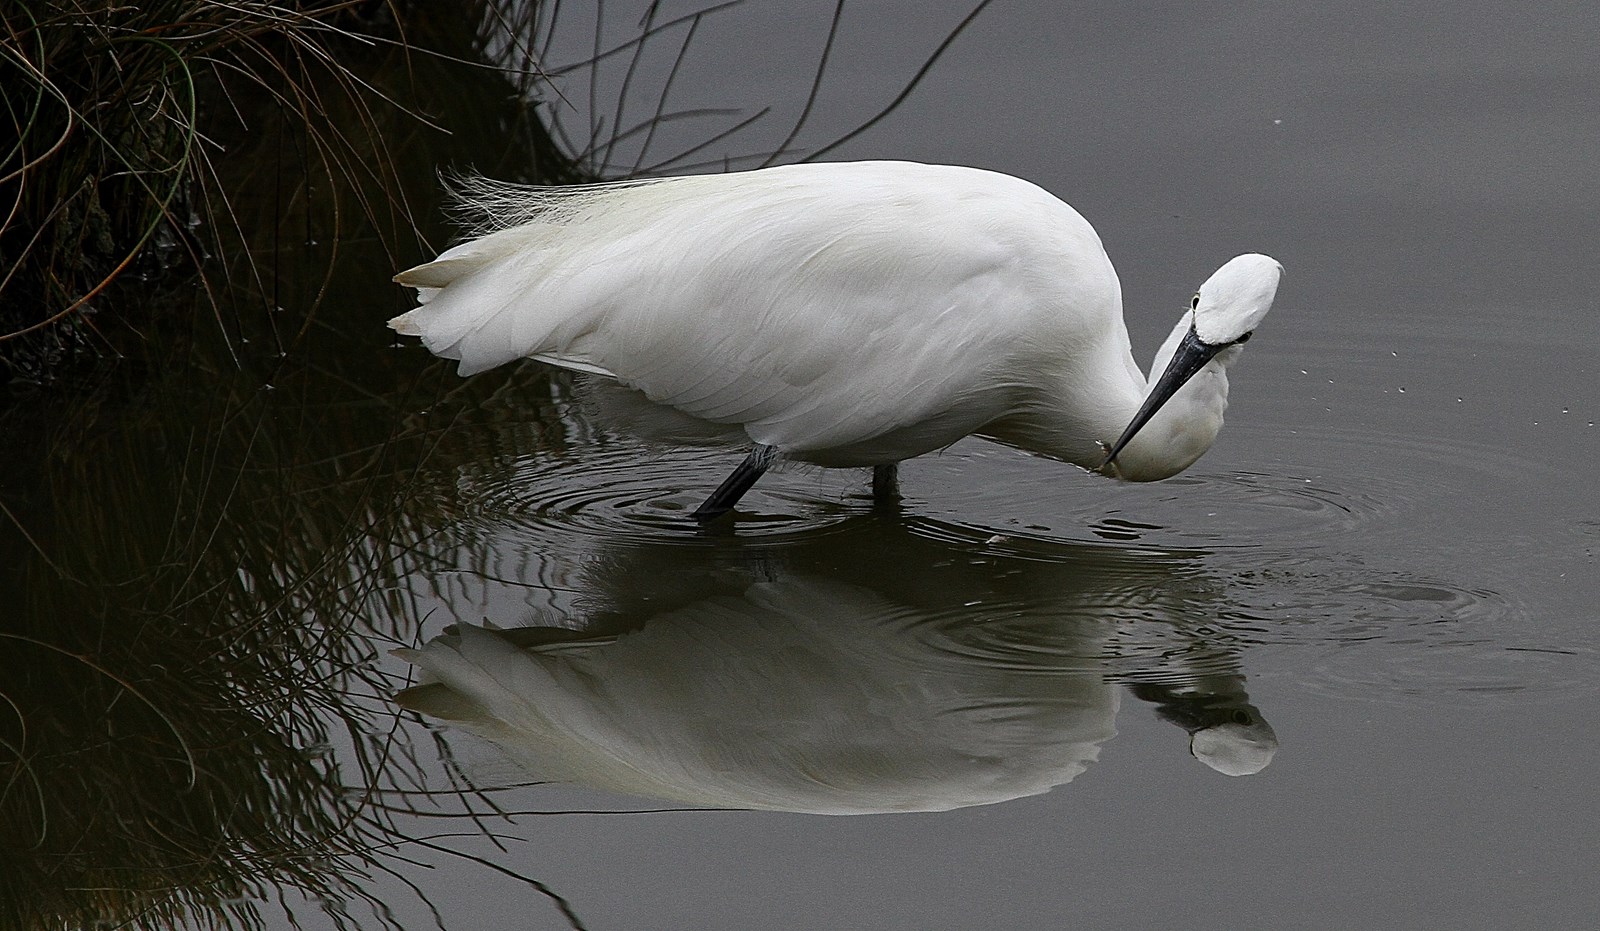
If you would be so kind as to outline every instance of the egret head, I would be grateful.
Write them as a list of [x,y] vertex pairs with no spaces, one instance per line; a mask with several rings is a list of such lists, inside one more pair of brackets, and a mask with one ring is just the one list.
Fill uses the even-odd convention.
[[1227,722],[1198,730],[1191,735],[1191,753],[1213,770],[1231,776],[1251,775],[1259,772],[1269,765],[1278,748],[1278,741],[1271,727],[1258,719],[1252,724]]
[[1271,307],[1282,272],[1282,266],[1268,256],[1257,254],[1245,254],[1230,260],[1209,277],[1193,298],[1191,305],[1193,331],[1202,343],[1220,348],[1247,339]]
[[1141,407],[1115,444],[1111,447],[1100,469],[1109,467],[1123,448],[1172,396],[1221,351],[1246,342],[1270,309],[1282,272],[1282,266],[1270,257],[1254,253],[1237,256],[1226,263],[1208,278],[1193,298],[1188,316],[1189,329],[1164,371],[1149,390]]

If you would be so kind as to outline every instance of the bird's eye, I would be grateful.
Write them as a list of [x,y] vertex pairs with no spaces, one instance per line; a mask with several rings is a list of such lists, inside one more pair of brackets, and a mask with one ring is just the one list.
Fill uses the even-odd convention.
[[1195,310],[1198,308],[1200,301],[1200,294],[1196,292],[1191,301],[1191,310]]
[[1247,343],[1253,334],[1253,331],[1249,331],[1240,336],[1235,342],[1237,344]]

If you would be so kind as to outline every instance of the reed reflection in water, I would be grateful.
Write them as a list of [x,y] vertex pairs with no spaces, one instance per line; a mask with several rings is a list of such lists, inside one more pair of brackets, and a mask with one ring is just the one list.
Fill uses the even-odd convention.
[[883,515],[857,520],[847,529],[777,546],[746,546],[736,537],[709,538],[704,545],[619,545],[588,565],[595,607],[581,627],[454,624],[419,650],[400,651],[424,672],[423,683],[399,693],[400,704],[486,738],[537,777],[696,805],[835,814],[949,810],[1043,793],[1084,773],[1114,734],[1122,687],[1192,735],[1191,752],[1217,771],[1240,776],[1266,767],[1278,745],[1272,729],[1249,702],[1236,648],[1203,623],[1222,587],[1197,567],[1198,556],[1072,545],[1051,561],[998,560],[931,523]]

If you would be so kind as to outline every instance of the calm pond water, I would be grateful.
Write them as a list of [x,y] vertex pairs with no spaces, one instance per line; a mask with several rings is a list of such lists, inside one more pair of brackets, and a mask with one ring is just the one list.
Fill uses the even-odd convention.
[[[981,165],[1028,177],[1065,198],[1096,224],[1121,275],[1135,353],[1146,362],[1198,283],[1229,255],[1261,249],[1288,268],[1275,308],[1238,366],[1228,424],[1213,451],[1180,478],[1125,487],[976,439],[901,466],[902,503],[874,508],[863,472],[791,469],[762,480],[731,524],[701,533],[684,518],[739,454],[650,447],[604,416],[584,380],[531,363],[465,380],[381,331],[407,298],[388,289],[389,258],[353,241],[331,297],[346,304],[340,329],[287,360],[142,385],[110,402],[96,394],[13,424],[31,445],[0,489],[32,539],[4,543],[25,608],[3,626],[11,751],[33,762],[5,788],[13,834],[7,895],[44,913],[95,885],[112,927],[179,887],[175,923],[308,927],[679,929],[994,928],[1582,928],[1598,915],[1600,722],[1600,384],[1595,243],[1600,240],[1600,30],[1588,4],[1404,6],[1328,3],[1168,11],[1001,1],[984,10],[900,108],[827,158],[888,157]],[[774,108],[774,119],[689,161],[776,149],[805,103],[828,15],[754,3],[708,20],[672,86],[677,107]],[[847,9],[823,88],[796,144],[817,148],[885,106],[961,15],[889,2]],[[581,138],[593,107],[652,109],[676,45],[626,78],[627,60],[565,78],[563,120]],[[476,707],[420,686],[410,661],[451,668],[490,696]],[[574,13],[551,43],[554,62],[590,55],[594,26]],[[665,153],[717,132],[691,120],[648,142]],[[164,858],[163,845],[216,837],[209,859]],[[608,35],[636,32],[640,10],[606,6]],[[637,136],[609,153],[615,165],[651,164]],[[66,817],[71,854],[45,838]]]

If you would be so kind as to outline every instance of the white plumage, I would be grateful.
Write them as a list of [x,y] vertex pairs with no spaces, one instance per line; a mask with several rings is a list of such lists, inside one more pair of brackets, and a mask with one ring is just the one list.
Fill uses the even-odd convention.
[[[526,188],[476,180],[461,191],[464,205],[482,218],[470,240],[395,278],[417,289],[421,306],[389,323],[470,374],[525,357],[615,378],[658,403],[704,421],[739,428],[754,446],[741,487],[720,489],[699,516],[725,512],[775,455],[832,466],[886,466],[936,449],[974,432],[1127,479],[1148,480],[1177,473],[1205,451],[1220,428],[1234,346],[1266,315],[1281,268],[1266,256],[1240,256],[1208,281],[1156,360],[1156,373],[1180,356],[1191,369],[1153,401],[1148,424],[1133,423],[1151,387],[1133,361],[1122,319],[1120,285],[1094,229],[1072,208],[1030,182],[978,169],[893,162],[796,165],[739,173],[569,188]],[[1106,454],[1125,435],[1113,462]]]

